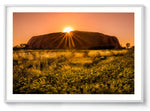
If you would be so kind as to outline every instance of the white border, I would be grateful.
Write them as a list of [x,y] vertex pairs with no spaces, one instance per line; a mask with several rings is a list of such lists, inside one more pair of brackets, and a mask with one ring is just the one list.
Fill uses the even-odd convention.
[[[142,84],[143,80],[142,72],[143,74],[142,67],[143,63],[142,58],[142,36],[145,35],[141,32],[143,32],[142,27],[143,29],[142,23],[142,19],[143,7],[139,6],[129,7],[121,6],[117,7],[111,6],[90,7],[84,6],[86,7],[64,7],[60,6],[46,7],[33,7],[25,6],[21,7],[11,6],[7,6],[5,7],[6,11],[5,13],[6,15],[6,19],[5,17],[6,23],[6,51],[6,84],[5,101],[8,102],[143,102],[143,88]],[[135,26],[134,24],[135,31],[134,29],[135,39],[135,94],[13,94],[12,92],[13,84],[13,80],[12,76],[13,74],[12,65],[13,67],[12,60],[13,62],[12,53],[13,42],[12,44],[13,38],[13,12],[123,12],[133,12],[134,14],[134,20]]]

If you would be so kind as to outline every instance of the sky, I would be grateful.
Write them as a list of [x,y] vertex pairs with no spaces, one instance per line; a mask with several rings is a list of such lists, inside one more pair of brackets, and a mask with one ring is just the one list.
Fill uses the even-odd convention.
[[19,44],[23,43],[27,43],[29,39],[33,36],[41,35],[51,33],[58,32],[62,32],[66,27],[70,27],[74,29],[74,30],[83,31],[99,32],[107,35],[116,36],[119,40],[121,46],[125,46],[127,42],[131,44],[131,46],[134,46],[134,13],[66,13],[20,13],[16,12],[18,13],[13,13],[13,46],[19,45]]

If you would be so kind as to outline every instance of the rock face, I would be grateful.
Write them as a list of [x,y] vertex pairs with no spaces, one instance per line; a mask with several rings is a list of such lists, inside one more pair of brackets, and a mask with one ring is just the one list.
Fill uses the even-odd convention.
[[43,35],[35,36],[30,39],[27,44],[31,49],[120,49],[121,47],[117,38],[113,36],[103,35],[105,34],[94,32],[77,31],[73,31],[69,33],[57,32],[59,33],[52,33]]

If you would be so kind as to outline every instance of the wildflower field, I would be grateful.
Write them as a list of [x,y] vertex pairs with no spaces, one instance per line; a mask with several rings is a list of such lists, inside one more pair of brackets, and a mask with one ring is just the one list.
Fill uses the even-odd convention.
[[130,49],[124,49],[120,50],[14,50],[13,53],[13,93],[16,94],[134,94],[134,50]]

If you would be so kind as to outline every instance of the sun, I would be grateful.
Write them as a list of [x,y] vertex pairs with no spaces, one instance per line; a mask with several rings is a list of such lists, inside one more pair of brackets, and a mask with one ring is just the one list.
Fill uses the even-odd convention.
[[70,31],[74,31],[73,30],[71,27],[67,27],[62,31],[65,32],[69,33]]

